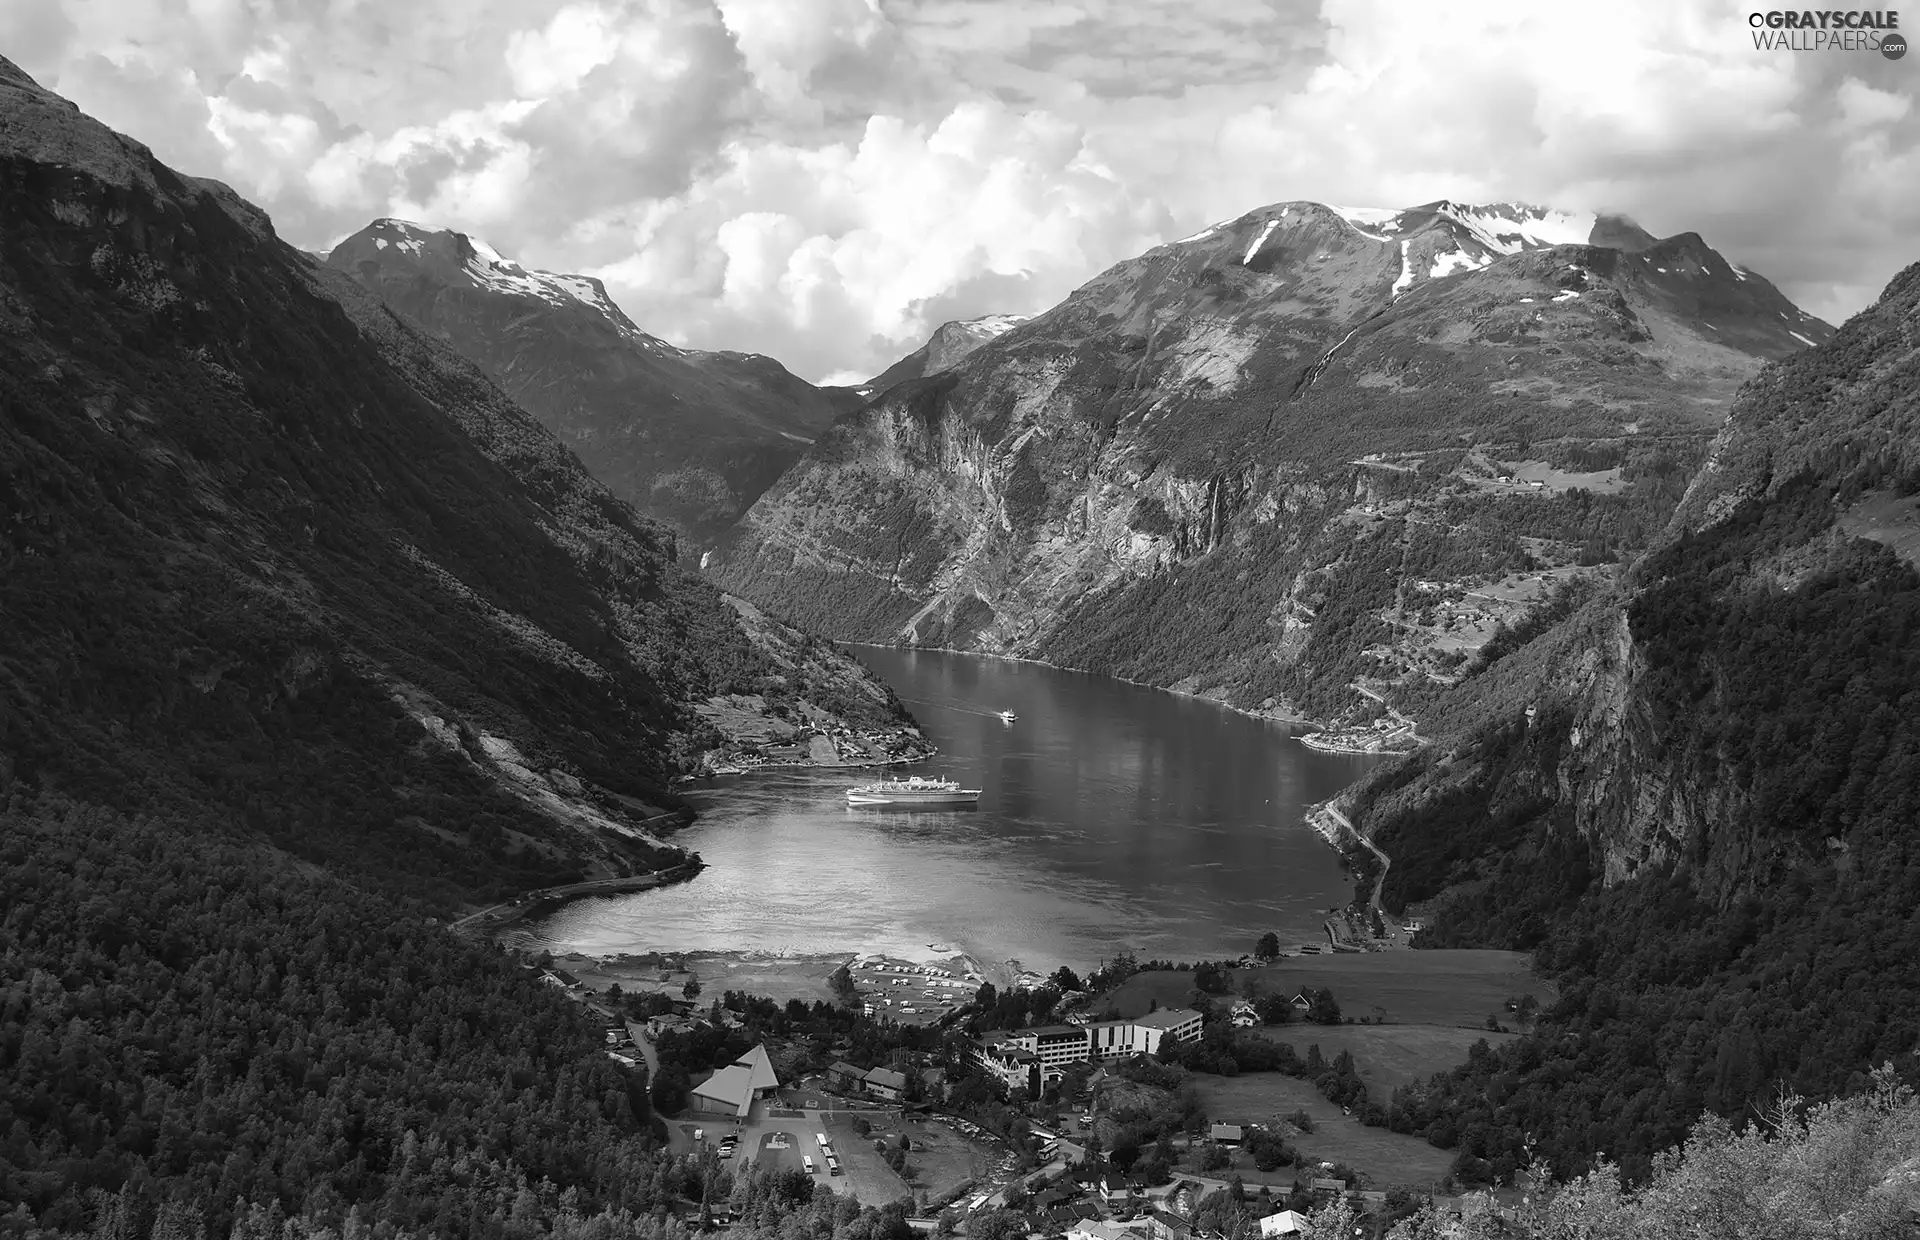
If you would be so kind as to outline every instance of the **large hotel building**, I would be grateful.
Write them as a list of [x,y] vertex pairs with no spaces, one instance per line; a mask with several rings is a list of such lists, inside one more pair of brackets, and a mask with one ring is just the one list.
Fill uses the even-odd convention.
[[1063,1076],[1067,1065],[1156,1053],[1165,1038],[1181,1041],[1199,1036],[1202,1024],[1201,1013],[1190,1009],[1157,1010],[1130,1020],[1105,1021],[1079,1025],[1067,1024],[985,1034],[975,1046],[975,1060],[1009,1088],[1026,1088],[1035,1092]]

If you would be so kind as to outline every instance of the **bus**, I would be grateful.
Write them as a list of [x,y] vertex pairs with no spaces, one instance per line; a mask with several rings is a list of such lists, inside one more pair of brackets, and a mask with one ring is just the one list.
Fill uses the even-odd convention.
[[818,1132],[814,1134],[815,1141],[823,1151],[829,1150],[829,1138],[824,1132]]
[[845,1174],[837,1157],[830,1154],[826,1158],[827,1167],[830,1176],[836,1176]]
[[813,1160],[810,1155],[803,1155],[803,1164],[805,1172],[810,1175],[814,1173],[815,1169]]

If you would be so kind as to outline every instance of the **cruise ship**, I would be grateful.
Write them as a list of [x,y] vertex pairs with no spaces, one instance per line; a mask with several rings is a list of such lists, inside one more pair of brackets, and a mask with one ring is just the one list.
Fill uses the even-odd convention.
[[979,789],[964,789],[955,781],[947,779],[930,779],[914,776],[906,779],[889,779],[847,790],[847,799],[850,806],[902,806],[913,807],[968,806],[977,804],[980,794]]

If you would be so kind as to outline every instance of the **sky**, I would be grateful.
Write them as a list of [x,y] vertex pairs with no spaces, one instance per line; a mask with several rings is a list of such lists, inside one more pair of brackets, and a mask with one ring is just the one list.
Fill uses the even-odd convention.
[[771,354],[810,381],[857,382],[883,369],[947,319],[1045,310],[1113,262],[1276,201],[1400,207],[1446,198],[1625,212],[1658,236],[1694,230],[1731,259],[1768,276],[1804,308],[1835,323],[1872,301],[1896,271],[1920,257],[1920,51],[1892,61],[1875,51],[1756,50],[1747,6],[1674,0],[1598,4],[1408,0],[214,0],[37,0],[0,6],[0,50],[40,81],[189,174],[220,178],[269,211],[284,239],[320,252],[382,215],[468,232],[529,267],[596,275],[639,326],[680,346]]

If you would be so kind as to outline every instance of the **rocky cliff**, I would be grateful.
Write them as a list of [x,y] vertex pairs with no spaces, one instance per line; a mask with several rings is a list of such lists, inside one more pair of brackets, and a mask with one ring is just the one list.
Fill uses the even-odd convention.
[[394,219],[381,219],[339,244],[326,256],[328,265],[350,275],[420,329],[447,342],[557,436],[620,498],[700,544],[735,519],[834,417],[862,403],[851,390],[815,388],[764,355],[683,350],[641,330],[618,308],[597,278],[526,269],[477,238]]
[[418,892],[502,891],[584,873],[619,874],[679,857],[659,832],[678,816],[669,781],[724,739],[698,711],[716,697],[747,695],[761,714],[801,707],[854,728],[908,730],[887,689],[817,641],[740,611],[676,559],[673,538],[594,481],[565,447],[476,370],[384,308],[351,281],[277,239],[268,220],[225,187],[181,176],[0,60],[0,428],[0,631],[0,789],[45,790],[138,812],[180,812],[250,829],[290,852]]
[[1572,1174],[1610,1158],[1635,1178],[1705,1110],[1738,1120],[1785,1092],[1813,1098],[1864,1092],[1873,1068],[1920,1069],[1917,903],[1920,899],[1920,721],[1920,350],[1920,265],[1821,345],[1770,364],[1744,388],[1664,536],[1627,572],[1562,622],[1519,634],[1496,660],[1428,704],[1434,745],[1371,774],[1345,798],[1352,816],[1392,858],[1383,896],[1390,906],[1428,900],[1419,945],[1529,948],[1560,994],[1528,1035],[1395,1096],[1385,1122],[1459,1151],[1456,1174],[1499,1179],[1534,1157]]
[[1346,686],[1424,684],[1448,678],[1494,631],[1573,576],[1603,575],[1664,524],[1738,385],[1763,364],[1830,335],[1759,276],[1730,264],[1691,233],[1655,241],[1629,222],[1505,204],[1482,208],[1441,201],[1401,212],[1276,203],[1106,270],[1053,309],[980,345],[949,369],[898,384],[831,428],[748,512],[714,567],[728,587],[835,637],[944,645],[1041,658],[1224,697],[1245,708],[1325,716],[1366,707]]
[[[1911,268],[1826,344],[1766,367],[1740,394],[1664,537],[1617,587],[1454,691],[1432,717],[1446,740],[1356,789],[1355,811],[1389,851],[1429,862],[1394,868],[1389,886],[1399,899],[1419,899],[1498,873],[1514,875],[1548,855],[1578,858],[1567,896],[1678,866],[1716,908],[1852,854],[1876,854],[1896,842],[1875,835],[1875,810],[1912,817],[1912,791],[1898,792],[1901,701],[1914,660],[1901,635],[1912,622],[1920,532],[1920,267]],[[1501,825],[1464,841],[1452,829],[1467,822]],[[1471,937],[1477,903],[1468,901],[1454,930]]]

